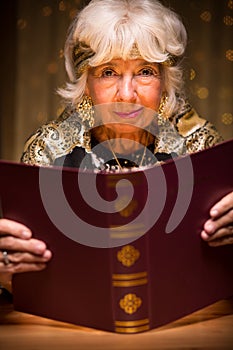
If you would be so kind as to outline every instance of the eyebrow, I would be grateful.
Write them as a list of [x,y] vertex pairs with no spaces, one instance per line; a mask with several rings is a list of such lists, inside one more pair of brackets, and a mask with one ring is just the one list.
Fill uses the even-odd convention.
[[145,61],[141,62],[138,66],[138,68],[140,68],[144,66],[150,66],[158,70],[158,74],[162,73],[161,72],[161,68],[159,67],[161,67],[158,62],[152,62]]
[[93,67],[91,68],[94,69],[100,69],[107,66],[109,67],[113,67],[117,65],[110,62],[109,63],[107,62],[105,63],[104,63],[100,65]]
[[[112,61],[108,62],[107,62],[95,67],[91,67],[94,69],[100,69],[106,66],[110,67],[114,67],[118,64],[116,63],[112,63]],[[159,67],[159,63],[157,62],[149,62],[145,60],[141,62],[137,65],[140,67],[146,65],[150,65],[154,66]]]
[[144,61],[140,63],[139,66],[148,65],[154,65],[158,66],[160,65],[156,62],[152,62]]

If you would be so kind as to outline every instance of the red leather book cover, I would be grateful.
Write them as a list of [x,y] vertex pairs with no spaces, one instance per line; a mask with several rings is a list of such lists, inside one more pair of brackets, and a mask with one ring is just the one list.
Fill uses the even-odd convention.
[[16,310],[98,329],[123,333],[134,333],[155,328],[175,320],[219,300],[233,295],[233,245],[212,248],[199,237],[203,224],[207,220],[209,210],[214,203],[233,189],[233,170],[232,161],[233,139],[201,152],[169,161],[165,164],[141,171],[119,174],[98,174],[79,171],[75,169],[46,168],[0,161],[0,192],[4,217],[24,223],[32,229],[34,237],[44,240],[53,253],[53,257],[44,271],[14,275],[13,282],[14,304]]

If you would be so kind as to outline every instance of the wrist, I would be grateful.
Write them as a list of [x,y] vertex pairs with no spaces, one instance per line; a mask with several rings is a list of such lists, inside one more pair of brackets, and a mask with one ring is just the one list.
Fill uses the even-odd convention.
[[1,280],[0,283],[0,296],[2,293],[3,289],[5,289],[11,293],[12,293],[12,284],[11,280],[8,280],[4,281],[6,280]]

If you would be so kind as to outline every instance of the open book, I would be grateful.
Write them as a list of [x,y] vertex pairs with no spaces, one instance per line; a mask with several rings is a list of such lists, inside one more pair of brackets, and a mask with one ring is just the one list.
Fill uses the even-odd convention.
[[31,228],[35,237],[44,241],[53,252],[53,257],[45,270],[15,275],[13,279],[14,306],[16,310],[98,329],[122,333],[136,333],[164,325],[219,300],[233,295],[233,245],[212,248],[200,238],[200,233],[212,205],[233,189],[233,167],[232,162],[233,140],[222,143],[212,148],[141,171],[128,172],[121,174],[98,174],[74,169],[46,168],[2,161],[0,163],[0,193],[4,217],[16,220]]

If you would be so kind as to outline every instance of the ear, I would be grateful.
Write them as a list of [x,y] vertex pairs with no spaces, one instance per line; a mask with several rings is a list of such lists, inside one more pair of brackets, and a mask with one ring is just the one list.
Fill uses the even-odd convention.
[[90,93],[89,89],[88,84],[86,84],[84,92],[85,95],[88,96],[90,95]]

